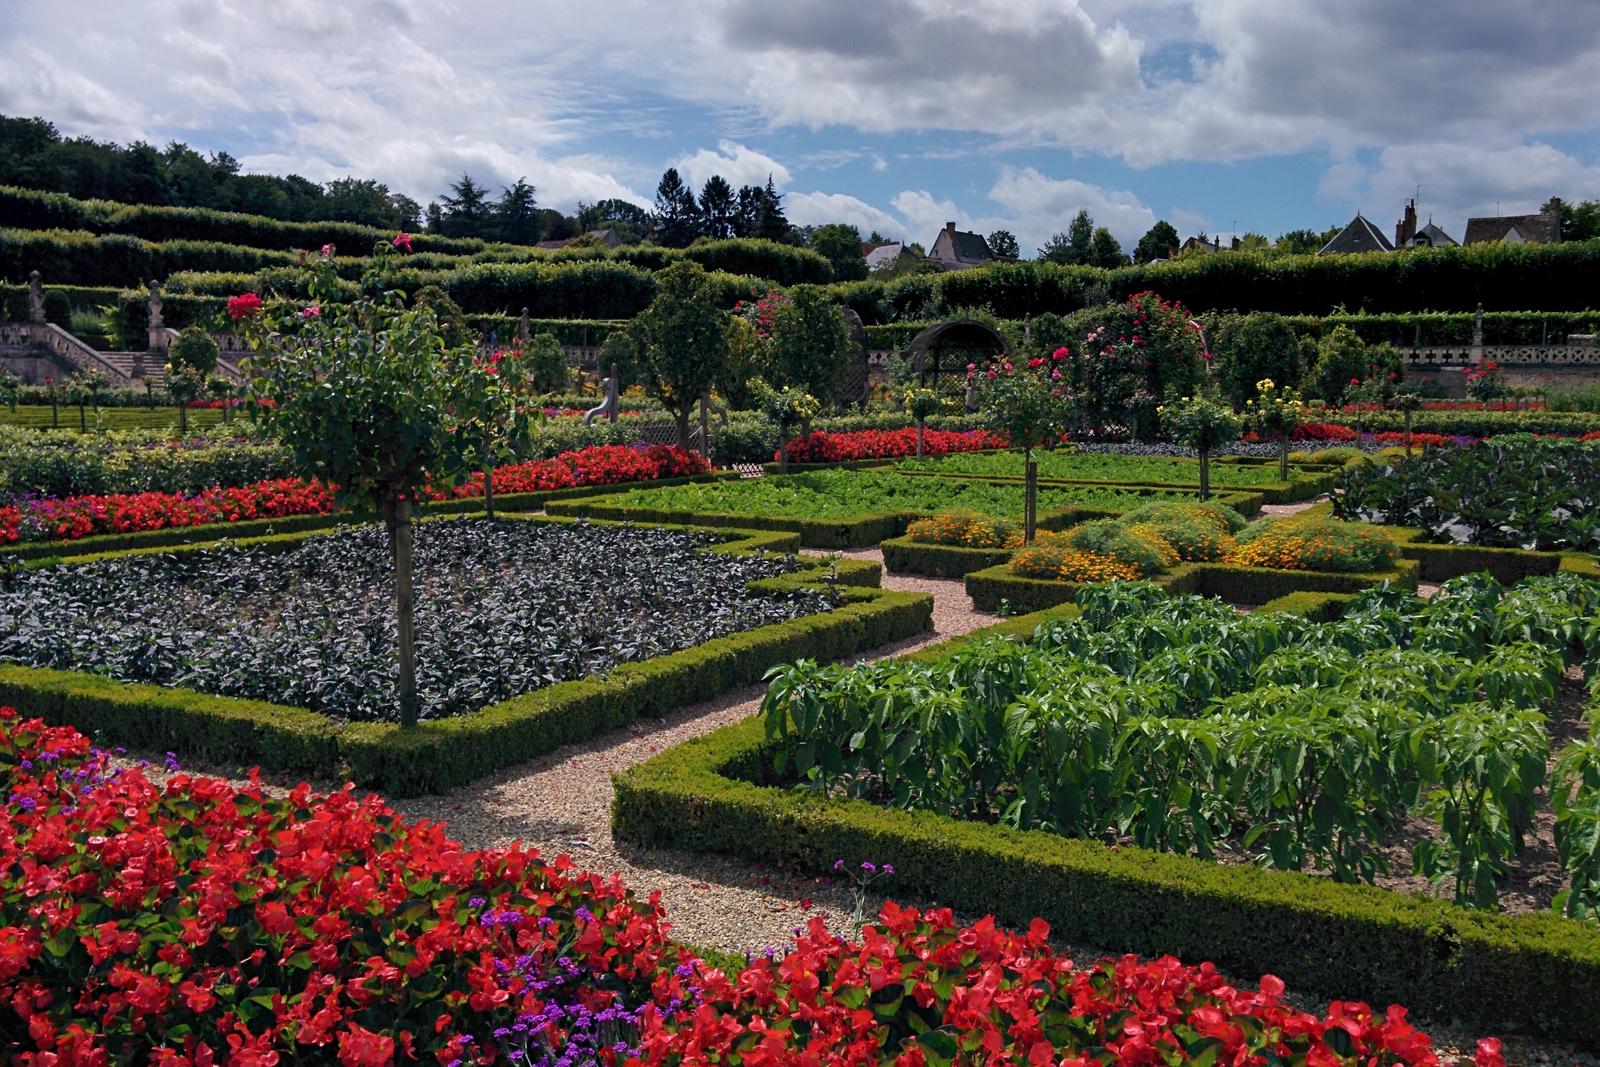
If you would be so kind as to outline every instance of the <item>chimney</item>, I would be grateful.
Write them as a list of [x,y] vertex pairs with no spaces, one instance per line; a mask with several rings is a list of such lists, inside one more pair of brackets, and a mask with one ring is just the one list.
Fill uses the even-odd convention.
[[956,229],[956,223],[953,221],[948,221],[945,226],[945,230],[951,235],[954,236]]
[[1213,237],[1213,246],[1215,251],[1220,251],[1220,235],[1218,235]]
[[1396,248],[1405,247],[1411,243],[1415,237],[1417,229],[1417,217],[1415,209],[1415,198],[1407,201],[1402,220],[1397,221],[1394,242]]
[[1236,235],[1231,238],[1230,246],[1231,250],[1239,250],[1241,246],[1241,239]]

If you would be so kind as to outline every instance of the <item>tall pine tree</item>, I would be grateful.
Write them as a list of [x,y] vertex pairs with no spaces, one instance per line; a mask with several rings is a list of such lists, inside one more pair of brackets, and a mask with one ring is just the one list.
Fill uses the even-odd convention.
[[469,174],[463,173],[460,179],[451,185],[450,194],[440,197],[443,233],[453,237],[489,237],[492,224],[492,212],[487,188],[477,184]]
[[536,201],[536,188],[526,182],[525,178],[519,178],[514,184],[503,188],[502,194],[493,211],[494,233],[498,240],[518,244],[535,244],[540,238],[541,224]]
[[772,177],[770,173],[762,194],[762,202],[758,209],[756,223],[752,236],[787,243],[792,241],[791,226],[782,206],[782,195],[776,191]]
[[737,207],[733,189],[726,180],[719,175],[713,175],[705,183],[702,189],[699,206],[699,234],[715,239],[721,239],[735,236],[737,217]]
[[655,235],[658,242],[666,247],[684,247],[693,241],[698,232],[698,210],[693,192],[684,182],[675,168],[667,168],[658,185],[655,204],[658,227]]

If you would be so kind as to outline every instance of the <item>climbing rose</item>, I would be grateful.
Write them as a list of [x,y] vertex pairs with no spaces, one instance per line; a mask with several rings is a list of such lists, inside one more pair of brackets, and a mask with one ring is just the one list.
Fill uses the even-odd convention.
[[261,309],[263,303],[261,297],[252,291],[230,298],[227,302],[227,310],[230,317],[236,321],[254,317]]
[[396,234],[391,243],[392,247],[396,249],[402,249],[407,253],[412,252],[412,238],[409,233],[402,231]]

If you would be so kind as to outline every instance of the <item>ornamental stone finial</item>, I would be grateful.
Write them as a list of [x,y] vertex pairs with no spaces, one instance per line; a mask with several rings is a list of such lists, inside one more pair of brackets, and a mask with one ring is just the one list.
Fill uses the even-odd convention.
[[29,282],[27,298],[27,304],[28,322],[41,324],[46,321],[40,271],[35,270],[29,273]]

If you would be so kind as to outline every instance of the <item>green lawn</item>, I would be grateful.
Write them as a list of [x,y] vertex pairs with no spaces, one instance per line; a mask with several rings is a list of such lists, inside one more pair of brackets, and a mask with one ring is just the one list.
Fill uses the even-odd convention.
[[[960,508],[993,514],[1020,514],[1024,507],[1022,486],[850,470],[822,470],[782,476],[635,490],[605,498],[606,505],[645,507],[666,511],[821,519],[832,519],[882,513],[932,513]],[[1038,505],[1041,512],[1075,505],[1111,509],[1126,509],[1151,499],[1190,497],[1186,494],[1136,494],[1091,488],[1053,489],[1041,489]]]
[[[136,407],[101,408],[97,414],[93,408],[85,409],[84,420],[89,431],[102,430],[151,429],[169,427],[178,428],[180,419],[179,410],[174,406],[159,406],[154,408]],[[0,425],[10,425],[38,429],[49,429],[53,427],[51,408],[47,405],[19,405],[14,411],[0,406]],[[222,411],[213,409],[191,409],[187,415],[190,429],[208,427],[222,422]],[[79,412],[76,406],[63,404],[58,409],[59,429],[76,431],[80,429]],[[248,417],[236,414],[234,421],[248,425]]]
[[[1199,485],[1199,461],[1181,458],[1152,457],[1066,451],[1042,451],[1035,453],[1040,478],[1145,485]],[[1022,478],[1025,462],[1020,451],[959,453],[938,458],[904,459],[895,465],[895,470]],[[1211,479],[1213,486],[1247,487],[1279,482],[1278,464],[1245,465],[1212,462]],[[1302,468],[1290,466],[1290,480],[1308,476]]]

